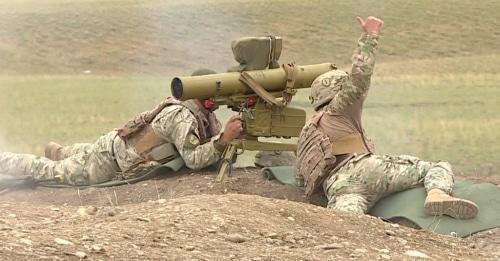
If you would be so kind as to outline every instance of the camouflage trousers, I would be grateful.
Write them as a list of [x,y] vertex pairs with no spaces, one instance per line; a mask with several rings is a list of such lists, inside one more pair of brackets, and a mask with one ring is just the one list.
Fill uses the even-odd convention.
[[349,161],[324,182],[324,190],[328,199],[328,207],[342,211],[359,214],[367,213],[375,204],[378,200],[390,194],[401,191],[423,184],[428,192],[431,189],[440,189],[450,194],[453,186],[453,175],[450,164],[446,162],[429,162],[420,160],[416,157],[404,155],[396,156],[367,154],[358,156]]
[[47,158],[28,154],[18,154],[7,152],[0,153],[0,173],[14,176],[25,175],[30,175],[37,179],[50,179],[56,176],[62,176],[66,184],[79,186],[96,184],[111,180],[119,169],[115,162],[112,149],[113,141],[117,136],[117,132],[113,131],[102,136],[94,144],[84,143],[80,143],[61,148],[61,155],[63,159],[59,161],[53,161]]

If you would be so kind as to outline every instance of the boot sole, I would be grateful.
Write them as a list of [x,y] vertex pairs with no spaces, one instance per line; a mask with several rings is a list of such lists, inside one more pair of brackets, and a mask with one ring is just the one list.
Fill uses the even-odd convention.
[[478,208],[476,204],[470,201],[459,199],[455,199],[453,200],[445,200],[437,202],[426,202],[424,206],[426,213],[433,216],[444,215],[450,216],[456,219],[468,219],[476,217],[478,213]]

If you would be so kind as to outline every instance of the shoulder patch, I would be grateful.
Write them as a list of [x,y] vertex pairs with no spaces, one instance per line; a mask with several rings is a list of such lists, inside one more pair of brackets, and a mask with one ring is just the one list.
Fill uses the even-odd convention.
[[200,145],[200,141],[198,137],[194,134],[193,133],[189,133],[186,138],[186,142],[185,146],[192,148],[194,148]]

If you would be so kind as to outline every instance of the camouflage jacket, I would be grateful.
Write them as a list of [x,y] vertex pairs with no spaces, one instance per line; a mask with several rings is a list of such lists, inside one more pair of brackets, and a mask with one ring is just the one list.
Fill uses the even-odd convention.
[[[208,142],[202,144],[199,139],[200,135],[198,129],[198,121],[188,108],[180,105],[170,105],[162,110],[152,121],[151,125],[156,135],[164,139],[168,142],[174,144],[177,150],[184,160],[187,167],[193,169],[200,169],[211,165],[219,160],[221,153],[214,146],[214,141],[217,137]],[[121,170],[126,171],[145,160],[138,155],[133,147],[129,146],[118,137],[115,141],[115,155],[119,166]]]
[[378,37],[370,34],[364,33],[358,41],[358,44],[351,57],[352,67],[349,79],[345,83],[342,88],[328,105],[327,111],[334,112],[340,112],[360,99],[364,100],[369,89],[371,77],[375,64],[375,51],[377,50],[378,42]]
[[313,83],[313,88],[325,88],[332,92],[333,98],[327,105],[306,124],[299,137],[295,170],[296,177],[300,184],[305,186],[306,194],[309,197],[316,193],[325,179],[330,176],[352,157],[353,153],[341,154],[335,154],[333,150],[336,141],[354,134],[361,134],[364,153],[373,151],[373,146],[366,139],[361,123],[362,107],[368,91],[375,61],[374,56],[377,45],[377,37],[365,33],[360,38],[352,56],[352,69],[350,74],[333,70],[319,76]]
[[[369,150],[373,152],[373,145],[366,139],[361,120],[363,104],[368,92],[375,63],[375,53],[378,43],[378,37],[365,33],[360,38],[351,58],[352,64],[352,68],[351,72],[342,83],[342,86],[338,92],[324,110],[325,112],[319,123],[320,128],[333,141],[354,133],[359,133],[363,135]],[[329,73],[325,73],[322,77],[328,77]]]

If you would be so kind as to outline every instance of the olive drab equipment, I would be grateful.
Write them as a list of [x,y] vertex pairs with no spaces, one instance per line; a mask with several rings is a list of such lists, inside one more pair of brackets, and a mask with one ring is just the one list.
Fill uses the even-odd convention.
[[240,64],[227,70],[231,72],[237,72],[266,69],[267,68],[271,69],[278,68],[279,66],[278,60],[281,54],[282,46],[282,38],[279,36],[270,35],[263,37],[245,37],[232,41],[231,46],[234,58]]
[[241,153],[245,150],[272,151],[296,151],[296,144],[267,142],[259,141],[259,137],[272,137],[285,138],[298,137],[302,128],[305,124],[306,114],[303,109],[288,107],[298,88],[309,88],[314,80],[320,75],[336,68],[333,64],[327,63],[301,66],[294,64],[286,64],[279,67],[277,60],[281,53],[282,41],[280,37],[275,37],[275,47],[273,52],[273,37],[262,38],[244,38],[232,43],[233,51],[240,66],[230,69],[230,72],[200,76],[174,77],[171,83],[171,91],[174,97],[181,100],[195,99],[204,100],[210,100],[217,105],[226,105],[233,110],[240,113],[244,130],[242,137],[231,141],[226,147],[222,156],[222,161],[216,181],[222,182],[231,169],[232,159],[236,153]]

